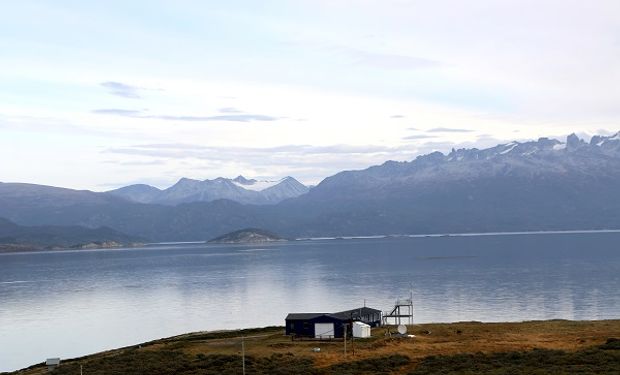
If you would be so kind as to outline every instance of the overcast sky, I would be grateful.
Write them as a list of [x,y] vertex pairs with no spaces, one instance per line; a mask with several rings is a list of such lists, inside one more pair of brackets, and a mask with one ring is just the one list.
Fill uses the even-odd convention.
[[101,191],[132,183],[147,183],[166,188],[180,178],[244,177],[277,178],[290,175],[309,185],[344,169],[359,169],[388,160],[412,160],[419,154],[456,147],[484,147],[509,141],[564,136],[573,132],[583,135],[615,133],[620,127],[620,1],[520,0],[510,1],[482,0],[236,1],[53,1],[3,0],[0,22],[0,181],[36,183]]

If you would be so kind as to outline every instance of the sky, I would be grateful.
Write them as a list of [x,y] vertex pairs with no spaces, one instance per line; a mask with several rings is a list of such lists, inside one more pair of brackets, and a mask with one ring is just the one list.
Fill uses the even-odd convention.
[[182,177],[201,179],[242,175],[266,180],[290,176],[312,185],[342,170],[361,169],[390,160],[411,160],[424,153],[464,147],[487,147],[516,140],[523,141],[541,137],[562,138],[573,132],[585,138],[594,134],[610,135],[620,130],[620,0],[467,0],[407,1],[403,0],[163,1],[52,1],[4,0],[0,20],[0,182],[24,182],[102,191],[139,182],[166,188]]

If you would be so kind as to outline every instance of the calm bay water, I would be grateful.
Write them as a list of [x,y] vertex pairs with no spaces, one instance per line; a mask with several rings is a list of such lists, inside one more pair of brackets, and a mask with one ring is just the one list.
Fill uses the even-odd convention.
[[566,319],[620,319],[620,233],[582,233],[578,234],[554,234],[298,241],[272,245],[183,245],[150,247],[137,249],[8,254],[0,254],[0,371],[21,368],[54,356],[67,358],[191,331],[282,325],[287,312],[338,311],[362,306],[365,300],[370,307],[388,311],[397,297],[407,297],[412,284],[416,322],[485,321],[512,321],[559,318]]

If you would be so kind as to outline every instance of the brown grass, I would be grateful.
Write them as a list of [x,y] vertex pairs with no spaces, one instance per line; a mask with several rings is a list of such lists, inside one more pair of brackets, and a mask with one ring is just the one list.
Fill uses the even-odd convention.
[[[594,321],[575,321],[554,320],[514,323],[489,323],[465,322],[446,324],[427,324],[408,326],[408,332],[416,338],[402,338],[385,336],[386,328],[373,329],[373,337],[369,339],[357,339],[347,344],[348,356],[344,356],[342,341],[293,341],[284,335],[281,327],[236,331],[194,333],[146,343],[140,346],[114,350],[64,362],[63,366],[70,364],[83,364],[85,368],[103,358],[113,358],[128,352],[179,353],[191,358],[214,355],[236,356],[241,354],[241,336],[244,336],[246,355],[256,360],[263,358],[287,358],[310,359],[316,368],[325,370],[344,364],[379,358],[387,358],[396,354],[408,357],[412,360],[397,371],[404,373],[414,370],[423,359],[430,356],[446,356],[468,353],[493,353],[520,352],[535,349],[544,349],[574,352],[603,344],[611,337],[620,337],[620,320]],[[26,375],[47,373],[43,367],[39,366],[17,372]],[[311,350],[316,347],[322,348],[318,354]]]

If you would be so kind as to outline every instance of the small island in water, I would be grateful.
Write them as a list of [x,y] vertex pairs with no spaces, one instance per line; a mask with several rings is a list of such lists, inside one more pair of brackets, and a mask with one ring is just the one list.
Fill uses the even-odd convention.
[[232,244],[255,243],[280,242],[287,240],[272,232],[266,230],[255,228],[247,228],[235,231],[234,231],[212,239],[207,242],[211,243]]

